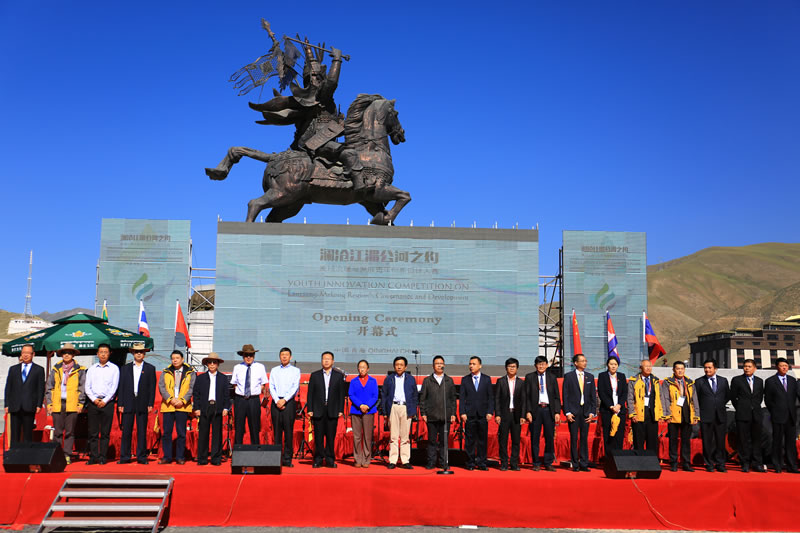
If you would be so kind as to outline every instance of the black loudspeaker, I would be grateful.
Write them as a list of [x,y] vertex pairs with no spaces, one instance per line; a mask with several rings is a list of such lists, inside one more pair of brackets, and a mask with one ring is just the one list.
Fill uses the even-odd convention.
[[28,443],[14,443],[3,455],[3,466],[6,472],[23,473],[38,471],[50,473],[57,472],[63,472],[66,466],[66,460],[61,445],[55,442],[42,443],[36,442]]
[[260,474],[281,474],[282,468],[282,447],[279,445],[253,445],[235,444],[233,448],[233,453],[231,463],[231,470],[233,474],[251,473]]
[[659,460],[655,452],[643,450],[612,450],[610,455],[606,455],[604,463],[604,471],[607,477],[613,479],[635,478],[642,479],[658,479],[662,471]]

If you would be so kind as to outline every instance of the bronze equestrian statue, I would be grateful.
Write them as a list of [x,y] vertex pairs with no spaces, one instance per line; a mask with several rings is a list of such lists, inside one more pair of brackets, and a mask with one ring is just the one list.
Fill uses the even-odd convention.
[[[262,113],[263,119],[256,123],[268,125],[295,125],[294,139],[287,151],[267,154],[247,147],[232,147],[216,168],[206,168],[206,174],[213,180],[225,180],[232,166],[244,156],[267,163],[262,184],[264,195],[249,202],[246,221],[254,222],[261,211],[270,207],[266,222],[279,222],[296,215],[306,203],[318,203],[339,205],[362,204],[372,216],[371,224],[392,225],[399,212],[411,199],[409,193],[392,186],[394,170],[390,153],[389,138],[395,145],[405,141],[405,134],[394,106],[394,102],[377,95],[360,94],[351,105],[345,118],[338,112],[333,98],[338,82],[343,57],[341,51],[335,48],[315,47],[308,42],[284,37],[288,49],[283,53],[267,22],[263,22],[274,43],[272,55],[263,56],[239,72],[249,75],[250,88],[263,84],[271,71],[268,60],[278,55],[277,70],[288,73],[292,66],[290,50],[291,41],[302,43],[305,53],[302,89],[292,80],[280,80],[290,87],[291,95],[285,97],[273,89],[273,99],[261,104],[249,103],[250,107]],[[332,58],[330,71],[322,63],[324,52],[329,52]],[[343,133],[344,143],[336,142]],[[388,205],[392,200],[395,204],[387,211]]]

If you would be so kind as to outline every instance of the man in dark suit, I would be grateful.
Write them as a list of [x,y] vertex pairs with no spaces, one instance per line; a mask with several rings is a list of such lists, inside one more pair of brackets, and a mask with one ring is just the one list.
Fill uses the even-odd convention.
[[[605,457],[609,457],[612,450],[616,449],[621,450],[623,446],[623,441],[625,430],[625,423],[627,416],[627,378],[622,372],[618,372],[619,360],[616,356],[609,356],[606,364],[607,370],[599,374],[597,380],[597,387],[599,402],[598,412],[600,413],[604,442]],[[619,420],[619,425],[615,434],[611,436],[612,418],[615,414]]]
[[208,368],[207,372],[198,376],[193,389],[193,405],[194,413],[198,420],[197,465],[208,465],[209,454],[208,449],[210,435],[212,440],[211,453],[211,465],[221,465],[222,437],[222,427],[223,417],[228,416],[231,402],[229,377],[218,371],[219,365],[224,362],[216,352],[212,352],[200,362]]
[[497,380],[495,387],[495,404],[496,422],[498,426],[498,440],[500,460],[500,470],[507,470],[509,466],[508,445],[509,432],[511,437],[511,453],[510,466],[512,470],[519,471],[521,425],[525,419],[525,383],[516,376],[520,362],[514,358],[508,358],[505,363],[507,375]]
[[5,386],[5,414],[10,414],[10,423],[11,445],[20,442],[32,442],[35,417],[43,405],[45,389],[45,373],[42,367],[33,363],[34,351],[33,345],[24,345],[20,354],[20,363],[10,367]]
[[135,343],[130,350],[133,356],[133,361],[123,366],[120,372],[119,385],[117,394],[118,400],[118,410],[121,415],[122,429],[119,464],[126,464],[131,462],[131,444],[134,422],[135,420],[137,437],[137,462],[141,464],[148,464],[147,434],[148,416],[153,409],[157,384],[155,367],[144,361],[147,350],[144,343]]
[[725,441],[727,421],[726,414],[726,405],[730,397],[730,391],[727,379],[722,376],[716,376],[717,366],[715,359],[707,359],[704,363],[704,369],[705,375],[696,380],[696,392],[700,407],[700,419],[703,456],[707,472],[713,472],[715,468],[720,472],[726,472],[725,462],[727,456]]
[[547,358],[543,356],[536,356],[535,361],[536,372],[529,373],[525,378],[526,399],[525,404],[531,442],[533,465],[533,470],[538,471],[541,465],[539,453],[540,438],[543,430],[545,439],[544,462],[545,470],[555,472],[555,468],[552,464],[555,458],[554,443],[555,425],[560,423],[560,417],[561,405],[557,379],[553,373],[546,371],[548,366]]
[[398,355],[393,362],[394,372],[387,376],[384,381],[382,389],[381,408],[388,421],[390,432],[390,444],[388,469],[392,469],[398,466],[398,459],[401,463],[400,467],[406,469],[412,469],[410,462],[411,449],[409,437],[411,420],[416,413],[419,399],[415,378],[405,371],[407,366],[407,358]]
[[735,377],[731,381],[730,387],[731,400],[736,412],[735,416],[739,443],[739,453],[742,471],[748,473],[751,467],[758,472],[764,472],[761,441],[762,429],[762,403],[764,395],[764,387],[763,380],[755,375],[756,365],[754,359],[745,359],[743,367],[743,374]]
[[469,359],[470,374],[463,377],[461,381],[460,392],[459,411],[462,422],[465,426],[465,444],[467,455],[466,469],[488,470],[486,463],[488,439],[488,422],[494,414],[494,396],[492,392],[492,382],[489,376],[481,373],[482,362],[480,357],[474,356]]
[[776,473],[782,473],[784,453],[788,470],[793,473],[798,473],[798,466],[796,446],[796,401],[800,392],[796,379],[788,374],[789,366],[788,361],[783,357],[776,360],[777,373],[766,380],[764,386],[764,392],[765,402],[771,418],[773,447],[772,462]]
[[323,459],[329,468],[336,468],[334,452],[334,444],[339,418],[343,416],[346,383],[344,374],[333,368],[334,355],[331,351],[322,352],[321,359],[322,368],[314,372],[310,375],[307,393],[307,416],[312,420],[314,433],[314,457],[313,468],[322,467]]
[[588,472],[588,440],[589,424],[596,415],[596,389],[593,375],[585,371],[587,360],[583,354],[577,353],[572,359],[575,370],[567,373],[564,377],[562,387],[563,409],[569,426],[572,470]]

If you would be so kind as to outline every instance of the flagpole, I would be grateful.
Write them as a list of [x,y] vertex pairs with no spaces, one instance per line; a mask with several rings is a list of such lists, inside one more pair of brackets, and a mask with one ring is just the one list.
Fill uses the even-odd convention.
[[176,343],[178,318],[179,303],[179,299],[176,299],[176,308],[174,324],[173,343],[173,349],[174,351],[177,347]]

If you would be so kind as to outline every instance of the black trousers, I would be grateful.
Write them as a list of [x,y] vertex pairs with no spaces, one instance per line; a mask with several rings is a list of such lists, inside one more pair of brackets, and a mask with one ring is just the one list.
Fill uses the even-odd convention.
[[790,470],[797,470],[798,466],[798,461],[796,447],[796,424],[791,422],[783,423],[778,423],[772,422],[772,429],[773,448],[772,461],[774,468],[778,471],[782,470],[784,454],[785,453],[786,464]]
[[607,410],[603,410],[600,418],[600,422],[602,427],[604,448],[604,456],[609,458],[612,450],[619,450],[623,449],[623,445],[625,430],[625,420],[626,418],[624,410],[619,413],[620,423],[615,435],[611,437],[611,420],[613,413]]
[[314,464],[321,464],[325,460],[328,465],[333,465],[335,460],[334,449],[334,445],[338,422],[338,416],[329,416],[325,414],[319,417],[313,416],[314,444]]
[[251,396],[248,400],[243,396],[237,395],[234,400],[235,444],[242,444],[245,432],[245,420],[249,427],[251,444],[260,444],[260,425],[261,409],[259,396]]
[[650,409],[645,408],[645,418],[643,422],[632,422],[632,428],[634,444],[634,449],[639,450],[646,450],[651,451],[658,455],[659,449],[658,422],[654,417]]
[[184,460],[187,423],[188,419],[188,412],[180,411],[166,412],[162,413],[163,426],[162,431],[162,437],[163,459],[167,461],[172,461],[173,427],[174,426],[176,435],[175,444],[175,460]]
[[122,412],[122,434],[120,448],[120,460],[126,461],[131,459],[131,445],[134,423],[136,424],[136,434],[137,440],[136,448],[138,461],[146,461],[148,456],[148,452],[146,440],[147,430],[148,415],[147,411],[139,413],[129,412]]
[[554,440],[555,422],[554,417],[549,408],[544,408],[540,407],[537,411],[529,430],[531,438],[532,458],[534,466],[538,466],[541,464],[539,452],[541,434],[544,430],[545,449],[543,459],[545,466],[550,466],[555,459],[554,446]]
[[521,427],[519,415],[513,411],[507,417],[503,417],[498,427],[498,436],[499,454],[501,465],[509,466],[508,445],[508,438],[510,433],[512,443],[511,450],[510,464],[513,468],[519,465]]
[[570,435],[570,447],[572,468],[580,467],[588,469],[588,440],[589,424],[582,413],[574,416],[574,422],[568,422],[568,426]]
[[201,414],[198,421],[198,431],[197,460],[198,464],[204,464],[208,462],[209,456],[209,437],[211,437],[211,462],[215,464],[221,463],[222,438],[222,425],[223,417],[221,408],[218,409],[216,404],[209,404]]
[[739,453],[742,466],[750,465],[748,466],[759,467],[763,466],[762,441],[762,420],[754,420],[748,421],[736,421],[738,439],[739,441]]
[[701,422],[701,433],[703,453],[703,457],[706,467],[715,467],[724,466],[727,454],[725,447],[725,422]]
[[33,434],[36,412],[29,412],[20,410],[20,411],[10,413],[10,417],[11,443],[24,442],[33,442]]
[[88,424],[88,444],[90,456],[90,460],[96,461],[101,460],[106,461],[110,434],[115,408],[115,402],[107,403],[102,409],[89,401],[87,410]]
[[669,453],[670,464],[677,465],[679,460],[678,453],[678,441],[680,438],[680,456],[684,466],[691,466],[691,441],[692,427],[691,423],[685,421],[679,424],[677,423],[668,423]]
[[465,427],[465,445],[467,456],[467,465],[476,466],[486,466],[488,439],[488,422],[485,416],[475,416],[469,415]]
[[282,459],[284,465],[291,464],[293,455],[293,444],[294,426],[296,411],[296,404],[294,398],[286,402],[283,409],[278,409],[274,402],[271,403],[271,417],[273,428],[274,444],[278,445],[283,444]]
[[448,437],[445,431],[445,421],[432,421],[429,419],[427,423],[428,438],[427,451],[427,465],[431,466],[435,466],[438,454],[440,464],[445,467],[445,447],[448,446]]

